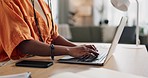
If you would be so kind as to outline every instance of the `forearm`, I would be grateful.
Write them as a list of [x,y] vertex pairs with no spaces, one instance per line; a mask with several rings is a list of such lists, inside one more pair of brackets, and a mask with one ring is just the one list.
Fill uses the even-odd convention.
[[[51,52],[50,45],[37,41],[33,40],[26,40],[28,41],[24,41],[19,44],[17,48],[21,51],[20,52],[24,53],[25,54],[29,54],[41,56],[50,56],[51,55],[50,52],[51,54],[50,50]],[[55,56],[60,55],[68,55],[67,47],[65,46],[54,45],[55,49],[54,50],[54,54]]]
[[57,38],[52,42],[57,45],[69,46],[73,47],[71,46],[76,46],[76,44],[75,44],[70,41],[69,41],[63,37],[62,36],[58,36],[58,38]]

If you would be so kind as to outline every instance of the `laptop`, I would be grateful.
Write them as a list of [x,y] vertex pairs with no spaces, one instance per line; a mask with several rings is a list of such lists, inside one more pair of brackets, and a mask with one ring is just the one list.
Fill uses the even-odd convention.
[[77,64],[81,64],[96,65],[103,66],[111,57],[115,50],[120,38],[122,33],[127,21],[127,17],[122,17],[119,24],[115,35],[114,36],[112,43],[109,45],[105,45],[97,46],[95,45],[99,52],[99,53],[98,57],[91,61],[81,60],[79,58],[75,58],[70,56],[66,56],[58,60],[59,63],[64,63]]

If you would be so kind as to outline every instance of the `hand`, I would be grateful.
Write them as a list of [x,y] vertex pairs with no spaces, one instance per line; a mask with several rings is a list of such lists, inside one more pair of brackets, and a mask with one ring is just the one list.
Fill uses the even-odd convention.
[[98,51],[96,47],[93,45],[83,45],[81,46],[86,46],[88,48],[92,49],[96,51]]
[[96,48],[90,45],[80,45],[82,46],[69,47],[67,49],[69,53],[68,52],[69,55],[77,58],[81,57],[92,54],[92,53],[96,56],[100,55],[98,54],[96,49],[94,49]]
[[97,48],[93,45],[82,45],[88,48],[93,49],[95,52],[96,53],[92,53],[96,56],[100,55],[99,54]]

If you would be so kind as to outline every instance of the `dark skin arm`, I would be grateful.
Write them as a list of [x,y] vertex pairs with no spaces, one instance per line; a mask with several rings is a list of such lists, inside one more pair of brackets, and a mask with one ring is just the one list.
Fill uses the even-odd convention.
[[[98,55],[99,54],[95,52],[97,51],[89,45],[85,46],[87,45],[79,46],[77,46],[71,42],[67,40],[60,36],[58,38],[53,41],[55,49],[54,50],[54,54],[55,56],[60,55],[70,55],[74,57],[79,57],[90,54],[91,53]],[[19,51],[25,54],[29,54],[41,56],[50,56],[50,45],[34,40],[27,40],[22,42],[18,45],[18,49],[21,50]]]
[[58,45],[69,46],[73,47],[77,45],[69,41],[63,37],[62,36],[58,36],[58,38],[57,38],[52,42],[56,45]]

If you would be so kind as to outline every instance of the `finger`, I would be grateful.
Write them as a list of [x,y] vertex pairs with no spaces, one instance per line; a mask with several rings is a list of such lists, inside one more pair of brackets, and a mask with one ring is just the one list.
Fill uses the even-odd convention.
[[[91,49],[85,46],[83,46],[83,51],[84,57],[86,55],[90,55],[92,53],[96,56],[100,55],[99,54],[98,51]],[[84,55],[84,53],[85,53],[85,54]]]
[[83,45],[80,46],[84,46],[90,48],[90,45],[83,44]]
[[87,47],[97,51],[97,48],[93,45],[84,45]]
[[99,54],[98,52],[92,49],[90,49],[89,52],[92,53],[96,56],[100,55]]
[[83,51],[85,52],[92,53],[92,52],[96,54],[99,54],[97,52],[99,51],[92,49],[85,46],[83,46]]
[[90,46],[95,50],[98,51],[96,47],[93,45]]
[[87,50],[82,50],[84,51],[80,52],[81,57],[83,57],[89,54],[89,51]]
[[77,60],[79,61],[83,61],[91,56],[89,55],[84,55]]
[[89,57],[90,55],[91,54],[87,55],[89,54],[85,55],[82,57],[81,58],[81,59],[85,59]]

